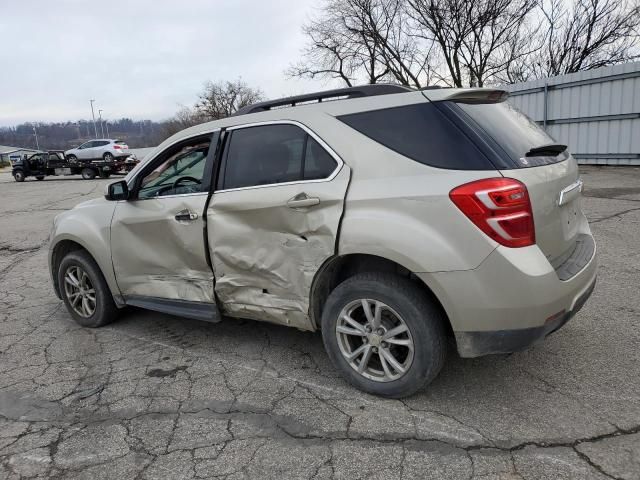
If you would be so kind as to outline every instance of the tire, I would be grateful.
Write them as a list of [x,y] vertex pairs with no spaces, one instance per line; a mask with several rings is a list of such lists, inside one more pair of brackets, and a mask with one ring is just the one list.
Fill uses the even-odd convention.
[[106,161],[110,162],[114,160],[114,156],[109,152],[106,152],[105,154],[104,152],[103,159]]
[[90,180],[95,178],[96,174],[96,173],[93,169],[89,168],[83,168],[81,172],[82,178],[86,180]]
[[36,179],[39,181],[40,181],[44,180],[45,176],[40,175],[35,177],[37,178]]
[[65,158],[70,162],[73,163],[77,162],[77,157],[74,155],[69,155]]
[[99,172],[99,177],[103,179],[108,179],[110,177],[111,173],[109,172],[105,172],[101,170]]
[[[362,273],[348,279],[336,287],[330,294],[324,306],[321,323],[324,346],[330,359],[346,380],[357,388],[369,393],[390,398],[401,398],[411,395],[431,382],[438,374],[444,364],[447,349],[444,327],[446,319],[441,309],[416,285],[408,279],[387,273]],[[336,329],[339,325],[353,332],[363,332],[344,320],[343,313],[350,312],[349,316],[364,328],[369,326],[361,300],[366,298],[372,315],[376,310],[376,302],[383,304],[380,317],[379,335],[374,332],[353,334],[338,333]],[[365,353],[354,358],[351,364],[344,355],[355,352],[359,348],[368,348],[367,344],[371,350],[364,372],[357,371],[365,357]],[[387,337],[391,330],[404,324],[408,331]],[[405,369],[404,374],[387,360],[390,353],[397,365]],[[413,346],[412,354],[408,344]]]
[[[98,266],[93,259],[86,251],[77,250],[69,253],[63,258],[58,267],[57,275],[60,292],[66,307],[73,319],[80,325],[91,328],[102,327],[118,318],[118,309],[114,303],[112,295]],[[64,279],[70,271],[78,281],[86,278],[77,272],[84,272],[88,280],[83,282],[82,287],[75,287]],[[85,309],[83,295],[74,295],[80,288],[84,288],[85,292],[93,291],[93,304],[90,299],[91,294],[87,293],[87,307],[94,306],[93,311],[89,308]],[[75,307],[71,302],[76,299]]]
[[16,171],[14,174],[14,178],[16,182],[24,182],[25,178],[24,172],[20,171]]

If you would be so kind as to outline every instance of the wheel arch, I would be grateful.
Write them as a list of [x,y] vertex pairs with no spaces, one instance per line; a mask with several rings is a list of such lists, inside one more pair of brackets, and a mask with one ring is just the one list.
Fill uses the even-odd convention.
[[[84,250],[91,256],[104,278],[117,304],[121,304],[121,296],[116,281],[111,260],[111,253],[109,239],[109,230],[108,225],[102,226],[81,216],[75,218],[71,216],[58,221],[52,233],[49,251],[49,267],[55,292],[60,298],[60,287],[57,281],[57,270],[64,255],[74,250]],[[106,212],[110,221],[112,212]]]
[[376,255],[365,253],[350,253],[343,255],[333,256],[326,261],[316,273],[311,288],[309,306],[309,315],[314,329],[319,329],[323,306],[331,291],[345,280],[359,273],[370,272],[389,272],[409,279],[421,288],[424,293],[442,310],[446,318],[445,331],[453,338],[453,332],[448,314],[443,303],[435,292],[439,290],[435,284],[430,284],[424,278],[420,278],[413,274],[409,268],[395,261]]

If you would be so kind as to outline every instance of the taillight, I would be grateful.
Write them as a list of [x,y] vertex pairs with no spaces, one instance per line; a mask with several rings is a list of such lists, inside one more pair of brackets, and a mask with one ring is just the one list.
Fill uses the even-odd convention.
[[122,147],[120,145],[114,144],[113,147],[115,149],[121,149]]
[[479,228],[486,234],[497,242],[508,247],[522,247],[535,244],[535,236],[534,223],[530,200],[526,186],[522,183],[514,179],[504,178],[490,178],[476,181],[462,185],[453,189],[449,195],[451,199],[462,212]]

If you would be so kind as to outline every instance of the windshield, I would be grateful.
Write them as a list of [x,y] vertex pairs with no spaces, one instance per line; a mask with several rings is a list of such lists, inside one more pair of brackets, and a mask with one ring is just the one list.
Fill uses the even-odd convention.
[[474,120],[487,134],[493,138],[517,164],[523,167],[539,166],[562,161],[569,157],[567,151],[556,154],[544,150],[540,155],[532,154],[530,150],[544,145],[555,144],[555,140],[550,136],[535,122],[507,102],[500,103],[470,104],[459,103],[458,106]]

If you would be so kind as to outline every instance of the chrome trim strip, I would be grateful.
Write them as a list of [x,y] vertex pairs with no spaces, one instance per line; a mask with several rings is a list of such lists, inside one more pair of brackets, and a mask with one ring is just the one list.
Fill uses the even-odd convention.
[[558,205],[561,206],[567,203],[577,197],[577,195],[583,191],[583,180],[579,179],[559,192]]

